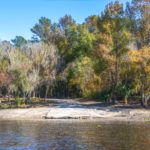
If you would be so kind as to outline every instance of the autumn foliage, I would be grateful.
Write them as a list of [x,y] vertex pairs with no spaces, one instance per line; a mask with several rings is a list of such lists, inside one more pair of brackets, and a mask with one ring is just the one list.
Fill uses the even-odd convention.
[[[134,102],[141,102],[142,106],[147,106],[150,99],[150,13],[150,0],[132,0],[132,2],[128,2],[125,7],[118,1],[112,2],[107,5],[101,15],[94,15],[87,17],[82,24],[78,24],[70,15],[66,15],[59,20],[58,23],[53,23],[50,19],[43,17],[39,19],[39,20],[31,30],[33,34],[32,40],[27,40],[20,36],[16,36],[16,38],[11,41],[2,41],[0,44],[0,91],[3,96],[10,93],[16,96],[24,97],[28,98],[32,96],[47,98],[69,98],[80,97],[97,98],[102,101],[110,103],[123,102],[127,103]],[[6,94],[3,94],[3,86],[7,90]]]

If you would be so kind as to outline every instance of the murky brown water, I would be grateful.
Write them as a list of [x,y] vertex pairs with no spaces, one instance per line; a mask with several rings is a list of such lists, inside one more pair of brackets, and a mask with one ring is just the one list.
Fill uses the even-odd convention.
[[108,123],[92,122],[60,121],[0,121],[0,150],[150,150],[150,123],[143,123],[139,124],[135,123]]

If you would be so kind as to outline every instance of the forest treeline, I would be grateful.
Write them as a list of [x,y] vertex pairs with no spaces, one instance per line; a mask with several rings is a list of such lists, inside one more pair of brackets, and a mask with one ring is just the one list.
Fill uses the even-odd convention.
[[60,19],[57,23],[53,23],[49,18],[41,17],[31,30],[33,34],[32,40],[27,40],[21,36],[16,36],[12,41],[0,41],[0,95],[3,96],[21,97],[30,98],[31,96],[47,98],[69,98],[82,97],[97,98],[102,101],[111,102],[122,100],[127,103],[131,100],[140,101],[143,106],[147,106],[148,101],[150,98],[150,0],[132,0],[132,2],[128,2],[125,6],[118,1],[112,2],[108,4],[100,15],[92,15],[86,18],[82,24],[77,23],[70,15],[66,15]]

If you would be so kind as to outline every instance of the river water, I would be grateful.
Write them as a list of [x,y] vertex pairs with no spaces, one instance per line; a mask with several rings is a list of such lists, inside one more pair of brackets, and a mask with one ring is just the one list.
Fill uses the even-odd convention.
[[142,123],[114,123],[116,122],[110,123],[93,122],[81,121],[82,122],[76,121],[0,121],[0,150],[150,150],[150,125],[148,122]]

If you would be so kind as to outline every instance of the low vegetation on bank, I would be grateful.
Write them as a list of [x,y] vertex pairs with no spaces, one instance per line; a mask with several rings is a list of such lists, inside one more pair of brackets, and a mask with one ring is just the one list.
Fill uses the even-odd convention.
[[74,98],[81,97],[98,99],[104,102],[111,103],[124,100],[126,104],[131,101],[141,102],[142,106],[147,106],[150,99],[150,15],[149,17],[150,4],[150,0],[132,0],[132,2],[126,4],[126,8],[118,1],[108,4],[103,12],[99,15],[88,16],[82,24],[78,24],[70,15],[66,15],[59,20],[58,23],[52,23],[50,19],[42,17],[39,20],[31,30],[33,34],[32,40],[27,40],[21,36],[17,36],[11,41],[0,41],[0,97],[3,99],[7,97],[9,102],[12,97],[16,105],[20,105],[26,103],[30,103],[30,97],[49,98]]
[[40,108],[52,106],[56,104],[57,103],[53,100],[40,98],[33,98],[33,97],[27,100],[28,99],[20,98],[21,97],[9,98],[9,99],[4,97],[2,98],[0,98],[0,109],[8,109],[23,108]]

